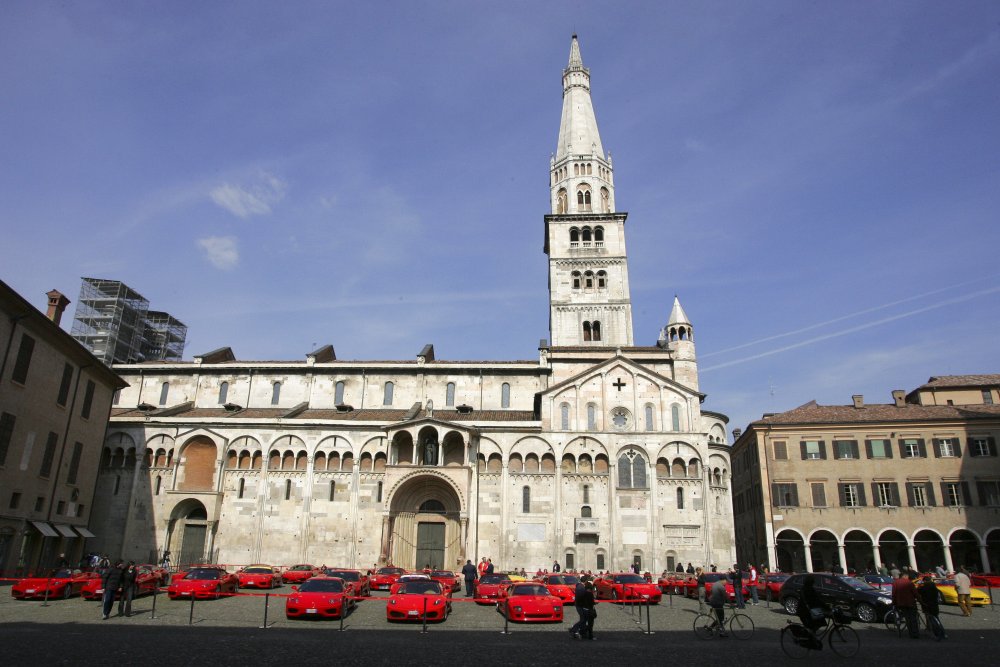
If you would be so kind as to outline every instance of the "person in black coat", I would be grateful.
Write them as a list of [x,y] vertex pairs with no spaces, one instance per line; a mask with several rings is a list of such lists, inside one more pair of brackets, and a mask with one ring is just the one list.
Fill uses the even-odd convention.
[[578,585],[577,590],[575,605],[580,615],[580,620],[572,627],[571,632],[574,638],[582,638],[594,641],[593,628],[596,617],[596,607],[594,595],[594,587],[593,582],[587,580],[583,586],[583,591]]
[[108,620],[116,595],[122,586],[124,571],[122,567],[122,561],[119,560],[112,566],[107,567],[102,574],[103,597],[102,599],[103,619]]
[[466,597],[473,597],[475,593],[475,587],[478,571],[475,565],[469,559],[461,570],[464,577],[466,590]]
[[122,583],[121,594],[118,607],[118,616],[131,617],[131,605],[136,593],[138,571],[133,561],[129,561],[122,573]]
[[815,588],[815,578],[811,573],[803,579],[803,586],[801,590],[801,598],[797,612],[802,625],[813,632],[827,623],[825,617],[821,618],[813,618],[812,609],[819,609],[825,611],[825,606]]
[[927,619],[927,624],[934,634],[937,641],[947,638],[945,631],[939,617],[939,592],[937,587],[930,575],[926,575],[923,579],[921,585],[917,587],[918,599],[925,615]]
[[686,569],[686,573],[689,574],[694,574],[695,572],[695,568],[691,565],[693,564],[689,562]]

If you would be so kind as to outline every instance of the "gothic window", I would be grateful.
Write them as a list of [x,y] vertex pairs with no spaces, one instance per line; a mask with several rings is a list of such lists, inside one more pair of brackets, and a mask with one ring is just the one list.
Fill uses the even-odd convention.
[[580,289],[581,285],[581,273],[578,271],[572,271],[572,285],[573,289]]
[[647,488],[646,477],[646,463],[644,457],[639,453],[634,450],[628,450],[621,455],[618,461],[619,488]]
[[591,324],[589,321],[583,322],[583,341],[592,341],[592,329]]
[[455,383],[449,382],[446,387],[446,406],[454,406],[455,402]]
[[501,408],[510,408],[510,383],[503,383],[501,389]]
[[593,404],[587,404],[587,429],[591,431],[596,430],[596,406]]
[[557,214],[563,214],[567,213],[568,205],[568,196],[567,191],[563,188],[558,191],[557,196]]
[[525,485],[522,489],[522,513],[530,513],[530,487]]
[[632,460],[632,480],[633,488],[647,488],[646,475],[646,464],[644,458],[638,455]]
[[387,406],[391,406],[393,401],[393,396],[394,386],[393,382],[390,381],[385,383],[384,392],[383,405]]
[[680,410],[678,404],[673,404],[671,407],[671,414],[672,430],[676,432],[676,431],[680,431]]
[[278,405],[280,398],[281,382],[274,382],[272,385],[271,405]]
[[159,400],[159,405],[166,405],[169,391],[169,382],[162,382]]
[[226,404],[228,395],[229,383],[228,382],[222,382],[219,389],[218,404]]
[[644,409],[645,423],[645,431],[654,431],[653,409],[652,405],[647,404]]
[[569,430],[569,419],[570,407],[568,403],[561,403],[560,408],[561,430]]
[[602,270],[597,272],[596,276],[597,280],[597,289],[605,289],[607,285],[607,273]]
[[678,487],[676,492],[677,500],[677,509],[684,509],[684,491],[683,487]]
[[594,321],[592,324],[592,341],[601,341],[601,325],[599,321]]
[[342,381],[338,381],[335,386],[335,405],[340,405],[344,403],[344,395],[345,383]]

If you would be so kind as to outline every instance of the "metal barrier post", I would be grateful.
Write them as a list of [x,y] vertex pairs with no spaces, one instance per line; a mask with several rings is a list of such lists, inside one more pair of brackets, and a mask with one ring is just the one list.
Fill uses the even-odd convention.
[[423,598],[423,625],[421,630],[422,634],[427,634],[427,598],[425,595]]
[[[508,627],[509,621],[509,615],[506,613],[504,613],[504,628],[501,634],[507,635],[511,634]],[[498,612],[500,608],[499,602],[497,605]]]
[[191,596],[191,601],[189,617],[189,625],[193,625],[193,616],[195,600],[195,596],[193,592]]
[[268,622],[269,600],[270,592],[265,594],[265,600],[264,615],[263,624],[260,628],[264,629],[268,628]]
[[51,584],[51,578],[48,578],[46,582],[46,588],[44,596],[43,607],[48,607],[48,601],[49,591]]
[[346,600],[346,595],[342,597],[341,604],[341,608],[339,622],[339,632],[344,632],[344,617],[346,614],[346,610],[347,608],[345,598]]
[[647,630],[644,634],[651,635],[654,633],[651,630],[650,607],[650,601],[647,597],[646,605],[647,625]]
[[151,614],[151,620],[155,620],[156,603],[157,599],[158,591],[160,584],[158,583],[153,589],[153,598]]

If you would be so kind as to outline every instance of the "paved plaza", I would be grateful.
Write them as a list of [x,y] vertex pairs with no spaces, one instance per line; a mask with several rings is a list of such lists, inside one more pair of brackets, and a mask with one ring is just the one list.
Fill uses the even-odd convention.
[[[12,600],[7,587],[0,588],[0,629],[4,642],[4,665],[124,663],[140,659],[151,665],[224,664],[289,661],[382,664],[450,664],[472,662],[483,664],[564,664],[579,662],[635,660],[655,664],[668,660],[761,665],[761,661],[786,662],[779,645],[779,631],[790,617],[776,604],[746,608],[757,629],[751,640],[722,639],[698,640],[691,627],[699,606],[694,600],[667,597],[647,615],[637,610],[606,603],[599,605],[595,642],[574,641],[567,631],[577,614],[569,606],[564,624],[509,625],[509,634],[503,634],[505,623],[494,607],[476,605],[458,597],[448,621],[429,625],[425,635],[421,624],[388,624],[385,619],[384,592],[360,603],[341,625],[339,621],[289,621],[284,618],[283,596],[291,592],[287,585],[268,598],[261,595],[243,595],[217,601],[196,602],[193,611],[189,601],[173,601],[158,595],[153,619],[153,597],[137,599],[130,618],[101,619],[100,603],[76,599],[41,602]],[[973,618],[961,618],[956,607],[945,607],[941,616],[950,638],[940,644],[925,636],[918,641],[898,637],[880,625],[854,624],[862,641],[857,660],[887,664],[947,664],[959,657],[963,664],[995,664],[1000,651],[1000,606],[976,609]],[[809,662],[846,662],[824,652],[810,657]],[[269,606],[267,628],[263,627],[266,598]],[[648,624],[654,634],[643,634]]]

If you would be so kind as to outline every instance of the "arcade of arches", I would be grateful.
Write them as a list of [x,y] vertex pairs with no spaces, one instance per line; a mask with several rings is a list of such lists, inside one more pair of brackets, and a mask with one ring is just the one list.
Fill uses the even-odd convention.
[[866,531],[855,529],[849,530],[838,536],[831,530],[817,529],[806,537],[796,529],[786,528],[777,532],[774,546],[778,568],[785,572],[830,571],[837,564],[846,572],[905,565],[922,572],[930,571],[940,565],[950,572],[963,565],[975,572],[990,571],[990,567],[1000,565],[1000,528],[992,528],[982,537],[972,530],[957,527],[946,536],[930,529],[920,529],[909,535],[895,528],[886,528],[873,537]]

